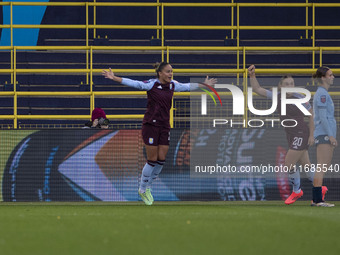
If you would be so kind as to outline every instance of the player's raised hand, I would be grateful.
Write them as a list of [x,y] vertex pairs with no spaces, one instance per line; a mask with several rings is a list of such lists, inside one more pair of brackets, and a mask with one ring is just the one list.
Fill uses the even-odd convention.
[[105,78],[113,80],[115,76],[110,67],[109,70],[109,71],[104,70],[103,69],[102,74]]
[[209,79],[209,76],[206,76],[206,78],[204,82],[204,83],[208,85],[213,86],[217,83],[217,79],[215,78],[213,78]]
[[249,65],[248,72],[248,73],[250,77],[255,75],[255,65],[251,65],[250,67]]
[[105,78],[110,79],[116,82],[121,83],[122,83],[122,78],[121,78],[117,76],[112,72],[111,68],[109,68],[109,71],[104,70],[103,69],[102,74]]

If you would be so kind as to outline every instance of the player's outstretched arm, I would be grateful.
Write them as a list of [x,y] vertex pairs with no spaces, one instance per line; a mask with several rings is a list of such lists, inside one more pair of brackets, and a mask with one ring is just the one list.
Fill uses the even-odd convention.
[[215,78],[210,78],[209,80],[209,76],[206,76],[204,83],[205,84],[212,86],[213,86],[217,83],[217,79]]
[[199,83],[195,85],[199,88],[205,88],[206,86],[207,85],[213,87],[215,87],[213,86],[217,83],[217,79],[215,78],[213,78],[209,79],[209,75],[208,77],[207,75],[203,83]]
[[110,67],[109,70],[110,71],[104,70],[103,69],[102,74],[105,78],[110,79],[124,85],[135,88],[141,90],[150,90],[154,84],[152,80],[150,80],[147,82],[145,82],[134,80],[127,78],[122,78],[115,75],[114,74],[111,69]]
[[102,74],[105,78],[110,79],[119,83],[122,83],[122,78],[114,75],[114,74],[111,69],[110,67],[109,70],[110,71],[104,70],[103,69]]
[[177,81],[173,80],[174,83],[175,81],[175,91],[177,92],[181,92],[192,91],[200,87],[203,88],[205,88],[208,84],[208,86],[212,86],[212,87],[217,83],[217,79],[213,78],[209,79],[208,75],[203,83],[180,83]]
[[266,97],[267,97],[267,90],[261,87],[259,83],[256,78],[255,71],[255,67],[256,66],[252,65],[248,68],[248,72],[250,79],[250,83],[252,88],[255,93],[261,96]]

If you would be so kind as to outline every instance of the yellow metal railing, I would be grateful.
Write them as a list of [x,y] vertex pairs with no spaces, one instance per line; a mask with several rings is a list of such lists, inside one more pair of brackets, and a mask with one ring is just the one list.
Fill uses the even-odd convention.
[[[340,8],[340,3],[308,3],[308,0],[304,3],[234,3],[234,0],[229,3],[159,3],[159,0],[154,3],[123,3],[115,2],[97,3],[95,0],[90,2],[0,2],[1,6],[10,6],[10,24],[2,24],[0,28],[10,29],[11,35],[11,45],[0,47],[0,50],[6,50],[11,52],[10,69],[1,69],[0,74],[11,74],[11,83],[16,84],[17,80],[17,74],[28,73],[77,73],[86,74],[86,81],[90,86],[90,92],[24,92],[16,91],[16,85],[13,92],[0,92],[0,96],[13,96],[13,115],[0,115],[4,119],[12,119],[14,128],[17,128],[17,119],[88,119],[91,115],[17,115],[17,103],[18,97],[31,96],[79,96],[90,97],[90,113],[94,107],[96,97],[105,96],[130,95],[145,95],[145,92],[93,92],[93,76],[101,72],[101,70],[93,68],[93,57],[94,51],[109,50],[145,50],[156,51],[160,53],[160,59],[169,61],[172,51],[234,51],[237,55],[237,69],[175,69],[174,73],[185,73],[228,74],[232,73],[243,74],[243,79],[247,77],[246,54],[253,51],[302,51],[312,53],[312,69],[257,69],[257,74],[281,73],[310,74],[315,71],[316,64],[322,65],[323,53],[331,51],[339,51],[340,47],[315,47],[315,31],[320,30],[340,30],[340,26],[316,26],[315,13],[317,8],[332,7]],[[86,23],[82,25],[29,25],[13,23],[13,6],[85,6]],[[16,69],[17,50],[83,50],[86,55],[86,68],[82,69]],[[86,29],[86,46],[13,46],[13,29],[24,29],[30,28],[69,29]],[[240,25],[240,9],[246,7],[281,7],[306,8],[306,26],[256,26]],[[216,26],[199,26],[165,25],[165,9],[173,7],[204,7],[215,8],[222,7],[231,9],[230,18],[230,25]],[[311,30],[312,47],[240,47],[240,30],[304,30],[307,39]],[[237,47],[193,47],[165,46],[165,31],[176,29],[199,30],[221,30],[230,31],[232,40],[236,30]],[[136,46],[89,46],[89,31],[92,30],[95,39],[98,29],[144,29],[157,31],[157,38],[161,38],[161,46],[140,47]],[[157,8],[157,19],[154,25],[97,25],[97,7],[115,7],[113,6],[140,7]],[[154,69],[116,69],[115,73],[153,73]],[[132,118],[142,118],[142,115],[108,115],[110,119]],[[89,8],[93,8],[93,22],[89,21]],[[308,20],[308,12],[312,10],[312,25]],[[317,53],[320,59],[318,64],[314,58]],[[340,73],[340,69],[333,69],[333,73]],[[175,95],[188,95],[188,93],[175,93]],[[236,9],[236,26],[234,23]],[[242,52],[242,67],[240,56]]]
[[[124,3],[118,2],[111,2],[99,3],[94,0],[93,2],[0,2],[1,6],[10,6],[10,24],[6,24],[0,25],[0,28],[10,28],[11,32],[11,46],[13,46],[13,29],[19,28],[23,29],[27,28],[70,29],[86,29],[86,46],[89,46],[89,30],[93,30],[93,36],[96,37],[98,29],[132,29],[157,30],[157,38],[161,36],[162,46],[164,46],[165,37],[164,34],[166,30],[181,30],[185,29],[192,30],[225,30],[231,32],[231,38],[234,38],[234,30],[237,34],[237,46],[239,46],[240,37],[239,34],[241,30],[305,30],[305,37],[308,38],[308,32],[312,31],[313,48],[315,45],[315,30],[340,30],[340,26],[316,26],[315,16],[316,8],[335,7],[340,8],[340,3],[308,3],[308,0],[304,3],[234,3],[234,0],[231,0],[231,3],[159,3],[159,0],[153,3],[140,3],[128,2]],[[66,24],[68,25],[53,25],[13,24],[13,6],[56,6],[85,7],[85,12],[86,22],[82,25]],[[240,26],[240,8],[246,7],[261,8],[278,8],[282,7],[301,8],[305,7],[305,14],[306,24],[303,26],[299,25],[295,26]],[[164,19],[166,8],[173,7],[200,7],[217,8],[222,7],[227,8],[231,8],[230,19],[230,25],[215,26],[193,25],[166,25]],[[156,8],[157,12],[155,25],[97,25],[97,7],[145,7]],[[89,21],[89,7],[93,8],[93,22]],[[309,9],[312,8],[312,24],[310,25],[308,19]],[[236,6],[236,12],[237,26],[234,25],[234,9]],[[158,23],[161,18],[161,24]]]
[[[184,47],[172,46],[144,47],[132,46],[128,47],[120,46],[60,46],[56,47],[50,46],[15,46],[11,47],[0,47],[0,50],[6,50],[11,49],[13,57],[12,69],[0,69],[0,73],[5,74],[12,74],[13,80],[13,84],[16,84],[18,74],[52,73],[71,73],[88,74],[90,82],[90,92],[30,92],[16,91],[16,85],[13,92],[0,92],[0,96],[13,96],[13,115],[0,115],[1,119],[12,119],[14,128],[17,128],[17,123],[18,119],[90,119],[90,113],[94,108],[96,97],[109,96],[115,96],[132,95],[136,96],[147,95],[144,91],[129,92],[115,91],[103,91],[99,92],[93,91],[93,75],[101,73],[102,69],[93,69],[93,57],[94,51],[109,50],[151,50],[166,51],[167,60],[169,60],[172,51],[211,51],[242,51],[243,55],[243,67],[238,69],[174,69],[174,73],[203,74],[242,74],[245,79],[247,76],[246,56],[248,52],[257,51],[297,51],[318,52],[320,56],[320,61],[319,65],[322,65],[322,54],[329,51],[340,51],[340,47]],[[87,64],[88,68],[80,69],[20,69],[16,68],[16,58],[18,50],[52,50],[83,50],[90,60]],[[17,105],[18,97],[26,97],[28,96],[35,96],[54,97],[59,96],[64,97],[81,96],[90,98],[90,108],[89,115],[17,115]],[[302,74],[312,74],[316,69],[257,69],[257,74],[279,74],[283,73]],[[154,73],[154,69],[114,69],[115,73]],[[144,115],[107,115],[111,119],[140,119]],[[189,93],[175,93],[175,96],[188,96]],[[340,69],[332,69],[335,74],[340,73]],[[173,125],[173,114],[172,112],[171,124]],[[244,82],[243,87],[247,86]]]

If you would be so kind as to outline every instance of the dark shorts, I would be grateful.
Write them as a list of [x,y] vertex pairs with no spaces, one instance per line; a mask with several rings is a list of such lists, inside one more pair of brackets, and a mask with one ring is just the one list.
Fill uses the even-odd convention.
[[156,146],[161,145],[169,145],[170,135],[170,128],[167,127],[155,126],[148,124],[143,124],[142,127],[142,134],[143,140],[146,145]]
[[320,135],[316,137],[315,140],[315,145],[322,144],[331,144],[330,139],[329,141],[329,136],[327,135]]
[[286,133],[287,140],[289,145],[289,149],[296,150],[308,150],[309,146],[308,147],[309,132],[304,132],[306,133],[298,134],[290,134]]

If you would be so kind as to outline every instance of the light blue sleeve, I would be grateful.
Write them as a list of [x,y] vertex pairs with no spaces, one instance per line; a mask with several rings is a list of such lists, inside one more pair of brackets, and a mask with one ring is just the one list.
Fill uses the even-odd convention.
[[147,91],[151,89],[152,89],[153,85],[154,85],[155,81],[154,79],[149,80],[144,82],[145,81],[139,81],[126,78],[122,78],[122,84],[125,85],[141,90],[145,90]]
[[326,109],[329,99],[327,95],[328,94],[320,93],[316,93],[314,97],[314,100],[316,100],[316,106],[321,109],[322,108]]
[[328,136],[333,136],[332,132],[327,119],[327,110],[326,108],[322,108],[318,107],[319,109],[319,116],[321,125],[326,132]]
[[272,99],[272,93],[273,95],[272,91],[266,89],[266,98],[271,99]]
[[198,84],[196,83],[182,83],[176,82],[174,81],[175,86],[174,91],[177,92],[186,92],[194,90],[198,88]]

